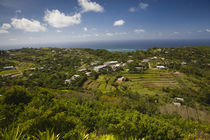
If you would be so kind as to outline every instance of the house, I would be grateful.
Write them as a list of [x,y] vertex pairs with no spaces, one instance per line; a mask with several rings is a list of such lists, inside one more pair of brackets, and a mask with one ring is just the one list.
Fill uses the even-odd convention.
[[134,62],[134,60],[129,60],[126,62],[130,63]]
[[94,69],[97,73],[98,72],[103,69],[107,67],[106,65],[98,65],[100,66],[95,66]]
[[66,79],[64,83],[66,84],[70,84],[71,83],[71,79]]
[[2,76],[2,78],[12,76],[12,74],[5,74],[0,76]]
[[161,60],[165,60],[165,58],[163,57],[161,57]]
[[107,61],[109,62],[104,62],[104,65],[108,66],[117,64],[119,62],[117,61]]
[[143,70],[143,67],[135,67],[136,70]]
[[30,68],[31,72],[32,71],[36,70],[36,68]]
[[74,80],[75,80],[81,76],[79,75],[74,75],[69,79]]
[[143,59],[142,62],[144,63],[148,63],[149,61],[149,59]]
[[43,70],[44,68],[45,67],[40,67],[40,70]]
[[180,107],[181,105],[181,103],[177,102],[173,102],[174,105]]
[[117,63],[119,64],[111,65],[112,70],[115,71],[119,68],[120,68],[121,64]]
[[155,56],[150,59],[154,60],[158,58],[157,57]]
[[184,102],[184,99],[182,98],[177,97],[174,99]]
[[123,63],[122,66],[127,66],[127,63]]
[[69,84],[73,81],[79,78],[81,76],[79,75],[73,75],[70,79],[66,79],[64,83],[67,84]]
[[116,80],[121,82],[124,81],[125,81],[125,77],[121,76],[123,77],[120,77]]
[[88,76],[92,76],[90,75],[93,73],[89,72],[84,73]]
[[88,69],[85,68],[83,69],[78,70],[78,72],[84,72]]
[[5,70],[15,69],[15,67],[13,66],[6,66],[2,68]]
[[161,70],[166,70],[166,67],[164,66],[157,66],[155,67]]
[[98,64],[100,62],[98,61],[94,61],[96,62],[91,62],[92,67],[93,66]]
[[182,62],[181,65],[187,65],[187,63],[186,62]]

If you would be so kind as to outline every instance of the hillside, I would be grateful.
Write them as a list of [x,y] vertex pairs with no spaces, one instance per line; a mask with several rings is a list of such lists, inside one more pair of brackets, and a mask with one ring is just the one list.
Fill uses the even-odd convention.
[[161,48],[158,47],[146,50],[137,50],[134,52],[110,52],[106,50],[81,49],[35,48],[27,48],[12,50],[4,50],[0,51],[0,139],[11,139],[16,134],[17,139],[46,139],[47,135],[54,139],[200,139],[210,139],[210,51],[210,47],[197,46],[197,47]]

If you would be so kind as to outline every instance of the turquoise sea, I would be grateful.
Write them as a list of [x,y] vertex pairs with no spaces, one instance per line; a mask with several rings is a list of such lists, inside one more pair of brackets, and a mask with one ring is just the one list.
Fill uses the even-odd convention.
[[63,48],[82,48],[101,49],[106,49],[110,51],[121,51],[125,52],[134,51],[140,49],[146,50],[147,49],[155,47],[164,47],[168,48],[186,46],[210,46],[210,39],[169,39],[165,40],[129,40],[107,41],[97,41],[91,42],[71,43],[61,43],[37,44],[25,44],[9,46],[2,46],[0,43],[0,49],[9,49],[28,48],[44,48],[48,47]]

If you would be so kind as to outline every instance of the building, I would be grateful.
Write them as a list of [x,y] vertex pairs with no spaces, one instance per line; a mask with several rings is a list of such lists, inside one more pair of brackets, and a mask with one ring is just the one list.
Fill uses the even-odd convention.
[[71,83],[71,79],[66,79],[64,83],[66,84],[70,84]]
[[15,67],[13,66],[6,66],[2,68],[5,70],[15,69]]
[[127,66],[127,63],[123,63],[122,66]]
[[81,76],[79,75],[74,75],[69,79],[74,80],[75,80]]
[[90,75],[93,73],[89,72],[84,73],[88,76],[92,76]]
[[155,56],[150,59],[155,60],[158,58]]
[[161,70],[166,70],[166,67],[164,66],[157,66],[155,67]]
[[88,69],[85,68],[83,69],[78,70],[78,72],[84,72]]
[[119,64],[111,65],[112,70],[115,71],[120,68],[121,64],[117,63]]
[[129,60],[126,62],[130,63],[134,62],[134,60]]
[[98,65],[100,66],[95,66],[94,69],[96,72],[102,71],[101,70],[106,68],[108,66],[104,65]]
[[173,102],[174,105],[180,107],[181,105],[181,103],[177,102]]
[[186,62],[182,62],[181,65],[187,65],[187,63]]
[[107,61],[109,62],[104,62],[104,65],[108,66],[117,64],[119,62],[117,61]]
[[98,64],[100,62],[98,61],[94,61],[96,62],[91,62],[92,67],[93,66]]
[[184,99],[182,98],[177,97],[174,99],[184,102]]
[[135,67],[136,70],[143,70],[143,67]]
[[64,83],[66,84],[70,84],[73,80],[74,81],[80,77],[80,75],[73,75],[70,79],[66,79]]
[[149,61],[149,59],[144,59],[143,58],[142,63],[148,63]]
[[121,82],[124,81],[125,81],[125,77],[121,76],[123,77],[120,77],[116,80]]

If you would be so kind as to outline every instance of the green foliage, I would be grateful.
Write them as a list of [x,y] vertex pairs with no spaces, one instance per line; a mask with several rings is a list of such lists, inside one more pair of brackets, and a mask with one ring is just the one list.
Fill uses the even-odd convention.
[[[196,136],[196,134],[206,134],[210,133],[210,128],[208,123],[204,122],[199,122],[190,118],[188,120],[181,118],[178,114],[167,115],[159,114],[158,107],[165,103],[171,103],[175,97],[184,97],[184,104],[195,108],[197,104],[204,105],[203,109],[208,109],[210,103],[209,84],[209,67],[205,66],[209,64],[209,48],[201,47],[190,47],[188,48],[177,48],[173,49],[159,48],[150,49],[146,51],[140,50],[133,52],[126,53],[116,52],[110,52],[106,50],[78,49],[58,49],[54,48],[42,49],[31,49],[11,50],[15,55],[10,55],[3,51],[0,60],[4,60],[9,63],[0,63],[1,68],[7,64],[16,65],[21,74],[16,78],[0,76],[0,127],[1,131],[0,139],[6,140],[15,139],[49,140],[70,139],[78,139],[82,140],[95,139],[108,139],[112,140],[125,139],[131,140],[140,139],[181,139],[187,137]],[[177,76],[171,74],[170,78],[176,79],[181,87],[177,88],[164,88],[161,90],[156,90],[142,86],[140,82],[133,82],[136,80],[145,80],[142,75],[149,71],[152,76],[158,79],[163,72],[151,73],[155,70],[148,70],[148,63],[141,63],[142,59],[153,57],[153,56],[166,57],[166,61],[160,60],[154,60],[154,64],[161,63],[170,68],[167,74],[175,70],[183,72]],[[115,60],[119,62],[128,62],[126,61],[133,58],[134,62],[122,68],[131,70],[130,73],[120,70],[115,72],[107,71],[105,76],[101,73],[92,72],[90,78],[83,73],[77,72],[78,69],[85,67],[90,71],[91,67],[89,63],[99,60],[101,65],[106,61]],[[129,76],[135,75],[122,84],[115,81],[118,76],[125,76],[125,72]],[[69,79],[74,74],[79,74],[81,77],[70,84],[64,84],[65,79]],[[85,83],[90,81],[94,89],[82,88]],[[140,72],[134,68],[140,66],[144,67]],[[184,80],[180,78],[182,74],[187,76]],[[188,65],[180,65],[184,60]],[[131,90],[135,86],[138,91]],[[169,78],[166,74],[161,77]],[[31,66],[36,68],[31,70]],[[151,89],[153,94],[149,94]],[[190,87],[192,85],[196,87]]]
[[60,138],[59,134],[57,135],[54,134],[53,130],[49,131],[50,130],[47,130],[43,132],[39,131],[36,137],[34,137],[34,140],[37,140],[35,139],[40,140],[59,140]]
[[11,129],[7,128],[2,131],[0,131],[0,139],[3,140],[21,140],[21,139],[25,138],[25,135],[24,135],[22,130],[18,127],[17,128],[13,127]]

